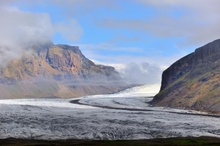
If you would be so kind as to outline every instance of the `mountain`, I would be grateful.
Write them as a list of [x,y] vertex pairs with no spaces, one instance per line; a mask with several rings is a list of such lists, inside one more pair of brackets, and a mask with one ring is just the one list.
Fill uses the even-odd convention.
[[220,40],[216,40],[212,42],[197,49],[192,53],[182,58],[173,64],[167,69],[163,72],[162,77],[162,83],[160,91],[153,99],[152,104],[157,106],[178,107],[199,110],[203,111],[216,112],[220,112]]
[[1,90],[0,98],[25,98],[48,97],[57,97],[68,98],[81,96],[86,95],[110,93],[115,92],[124,88],[127,86],[122,80],[118,72],[116,72],[114,68],[109,66],[97,65],[85,57],[81,52],[77,46],[59,45],[48,44],[50,45],[45,45],[34,47],[20,59],[16,59],[12,60],[7,64],[0,68],[0,92]]

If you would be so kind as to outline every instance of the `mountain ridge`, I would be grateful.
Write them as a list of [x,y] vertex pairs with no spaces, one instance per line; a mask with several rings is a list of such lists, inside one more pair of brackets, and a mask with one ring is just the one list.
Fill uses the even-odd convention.
[[153,105],[160,106],[176,107],[194,109],[198,110],[202,110],[212,112],[220,112],[220,56],[220,39],[218,39],[201,47],[197,49],[192,53],[180,59],[173,64],[167,69],[163,72],[162,76],[162,80],[160,92],[155,96],[152,102]]
[[2,91],[1,98],[25,98],[48,97],[57,97],[68,98],[82,96],[86,95],[101,94],[111,93],[116,91],[121,90],[127,86],[122,80],[119,74],[113,67],[101,65],[97,65],[83,55],[78,46],[72,46],[60,44],[56,45],[51,44],[49,45],[39,46],[31,49],[31,52],[27,55],[25,55],[19,59],[15,59],[10,61],[7,65],[0,67],[0,91]]

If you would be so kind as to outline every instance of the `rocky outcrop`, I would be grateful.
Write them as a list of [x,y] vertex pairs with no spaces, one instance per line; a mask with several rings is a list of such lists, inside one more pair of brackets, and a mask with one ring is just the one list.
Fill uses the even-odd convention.
[[0,98],[8,98],[49,97],[60,97],[67,98],[76,97],[85,95],[110,93],[115,92],[124,88],[127,86],[121,79],[118,72],[116,72],[114,68],[109,66],[97,65],[85,57],[81,52],[77,46],[59,45],[52,45],[52,44],[31,49],[31,52],[24,56],[20,59],[13,60],[8,64],[0,68],[0,91],[2,91]]
[[96,65],[91,61],[84,56],[81,52],[77,46],[59,45],[51,45],[46,47],[48,48],[33,49],[32,53],[30,53],[22,58],[21,59],[13,60],[6,66],[0,69],[0,78],[1,82],[5,82],[5,83],[9,82],[16,81],[38,77],[49,78],[53,78],[57,80],[65,80],[74,79],[81,78],[79,79],[86,78],[92,78],[103,76],[109,78],[113,78],[115,79],[120,78],[118,74],[113,67],[98,65]]
[[210,43],[204,46],[197,49],[192,53],[184,57],[173,64],[167,69],[163,72],[162,79],[162,83],[160,91],[154,98],[152,102],[153,105],[161,106],[176,107],[186,108],[214,112],[220,112],[220,39]]

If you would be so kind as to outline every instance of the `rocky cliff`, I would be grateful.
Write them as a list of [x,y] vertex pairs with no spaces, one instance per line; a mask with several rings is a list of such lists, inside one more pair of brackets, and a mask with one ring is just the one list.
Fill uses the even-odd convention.
[[19,59],[12,60],[11,62],[0,68],[0,92],[1,90],[0,98],[9,98],[52,97],[62,97],[66,98],[75,97],[86,95],[107,93],[111,93],[123,89],[126,85],[122,82],[118,72],[112,67],[100,65],[96,65],[91,61],[84,56],[81,52],[77,46],[59,45],[54,45],[50,44],[30,49],[31,51]]
[[197,49],[192,53],[184,57],[173,64],[167,69],[163,72],[162,79],[162,83],[160,91],[154,98],[152,102],[153,105],[161,106],[176,107],[187,108],[191,109],[202,110],[212,112],[220,112],[220,39],[210,43]]

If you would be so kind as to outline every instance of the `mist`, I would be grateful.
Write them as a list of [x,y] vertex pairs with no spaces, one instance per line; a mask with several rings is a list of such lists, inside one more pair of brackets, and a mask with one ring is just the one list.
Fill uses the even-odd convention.
[[0,64],[1,66],[7,64],[10,60],[18,58],[27,53],[31,47],[35,45],[44,44],[50,42],[50,38],[53,33],[52,26],[50,19],[48,15],[44,13],[33,13],[20,11],[20,10],[14,7],[5,6],[1,6],[0,9],[0,15],[1,19],[0,28],[0,60]]
[[54,23],[51,19],[49,13],[40,13],[32,12],[21,10],[16,7],[7,4],[2,2],[0,6],[0,15],[1,19],[0,28],[0,67],[4,67],[9,62],[14,59],[18,59],[25,55],[29,54],[33,51],[33,47],[46,45],[48,44],[52,44],[52,37],[57,34],[63,38],[70,41],[74,41],[79,39],[83,32],[82,28],[80,27],[75,19],[68,19],[69,23],[64,22]]
[[122,67],[116,67],[117,70],[120,74],[124,80],[125,81],[130,84],[160,84],[161,80],[162,71],[163,71],[160,67],[156,65],[152,65],[148,63],[144,62],[142,63],[138,63],[132,62],[127,64],[120,66]]

